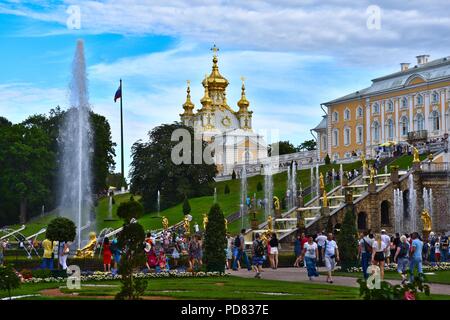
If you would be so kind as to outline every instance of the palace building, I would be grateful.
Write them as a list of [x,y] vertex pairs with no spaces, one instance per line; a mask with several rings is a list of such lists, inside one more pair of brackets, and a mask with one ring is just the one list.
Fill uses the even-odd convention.
[[410,63],[401,63],[400,71],[372,80],[371,86],[322,104],[326,109],[326,114],[318,125],[313,130],[317,135],[318,156],[322,161],[328,153],[331,160],[339,160],[351,157],[355,152],[358,156],[363,153],[368,157],[373,157],[378,146],[389,141],[399,142],[404,141],[411,143],[430,140],[448,135],[450,128],[449,108],[450,96],[450,56],[428,62],[429,55],[416,56],[418,64],[413,67],[409,67]]
[[229,106],[226,96],[226,90],[229,84],[228,80],[219,73],[218,60],[217,53],[218,49],[215,45],[211,50],[214,52],[212,70],[209,76],[205,76],[205,78],[202,82],[204,89],[204,94],[200,101],[201,108],[194,112],[195,106],[191,99],[190,90],[190,82],[188,81],[186,102],[183,105],[184,112],[180,115],[182,124],[193,127],[196,135],[201,135],[202,139],[214,144],[214,160],[218,170],[218,175],[231,175],[236,165],[241,165],[245,163],[254,163],[263,158],[267,158],[267,147],[264,137],[254,132],[252,126],[252,117],[253,111],[250,110],[250,103],[246,97],[244,78],[242,78],[241,99],[237,102],[238,110],[236,111]]

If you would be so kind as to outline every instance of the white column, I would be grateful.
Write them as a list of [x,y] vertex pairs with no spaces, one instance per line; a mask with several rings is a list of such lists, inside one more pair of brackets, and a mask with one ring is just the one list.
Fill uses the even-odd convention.
[[424,125],[424,129],[428,131],[429,127],[429,122],[430,104],[430,93],[428,92],[427,91],[424,95],[424,116],[424,121],[425,121]]
[[381,143],[385,142],[385,120],[384,122],[385,116],[384,114],[385,110],[385,102],[384,100],[381,104],[380,102],[381,121]]
[[399,141],[400,140],[399,117],[399,99],[394,99],[394,120],[395,128],[394,139],[395,141]]
[[414,107],[413,101],[414,99],[414,95],[409,95],[409,131],[413,131],[415,130],[414,125],[413,119],[414,115],[413,111]]
[[328,107],[327,122],[327,148],[328,152],[327,152],[331,160],[332,158],[332,154],[331,150],[332,146],[332,127],[331,122],[332,120],[331,109],[332,108]]
[[369,155],[368,148],[370,148],[371,144],[371,129],[370,116],[371,112],[370,103],[369,99],[366,99],[366,126],[365,124],[366,130],[366,156],[368,156]]
[[441,114],[440,121],[441,119],[440,134],[441,134],[445,133],[447,129],[446,130],[446,125],[445,106],[445,90],[441,90],[439,93],[440,100],[441,106]]

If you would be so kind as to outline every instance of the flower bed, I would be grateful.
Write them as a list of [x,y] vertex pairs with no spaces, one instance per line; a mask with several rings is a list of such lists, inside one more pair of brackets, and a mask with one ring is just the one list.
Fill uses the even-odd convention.
[[[191,278],[214,277],[223,277],[228,275],[226,273],[214,272],[198,272],[194,273],[190,272],[186,272],[168,271],[170,272],[148,273],[136,273],[133,275],[137,278],[153,279],[158,278]],[[87,275],[81,275],[80,279],[81,282],[94,281],[99,281],[120,280],[122,276],[103,272],[94,272],[93,274]],[[48,277],[46,278],[32,278],[23,280],[26,283],[43,283],[62,282],[66,282],[68,278],[58,277]]]
[[[450,263],[448,262],[442,262],[437,265],[433,266],[429,265],[423,265],[423,271],[425,272],[442,271],[446,271],[450,270]],[[388,265],[386,263],[384,270],[387,271],[397,271],[397,265],[396,263],[392,263]],[[352,267],[346,272],[353,273],[362,273],[362,267]],[[340,270],[339,266],[336,270]]]

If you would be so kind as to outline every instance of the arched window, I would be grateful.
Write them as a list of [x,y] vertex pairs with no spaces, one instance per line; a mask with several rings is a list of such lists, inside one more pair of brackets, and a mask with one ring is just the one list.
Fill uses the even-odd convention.
[[394,138],[394,123],[392,119],[388,119],[386,125],[387,130],[388,134],[388,139],[391,140]]
[[356,142],[359,144],[363,142],[363,128],[362,126],[358,126],[356,129]]
[[409,122],[407,117],[406,116],[402,116],[401,121],[400,119],[401,133],[402,136],[406,136],[408,132],[409,128]]
[[388,101],[387,104],[387,111],[389,112],[393,112],[393,105],[392,101]]
[[334,147],[338,146],[339,133],[338,129],[334,129],[333,132],[332,142]]
[[367,228],[367,214],[364,212],[359,212],[357,218],[357,222],[358,230],[366,230]]
[[440,119],[439,112],[436,110],[432,111],[430,118],[431,126],[431,127],[433,131],[439,131],[440,127]]
[[362,118],[363,116],[363,109],[360,105],[357,109],[357,118]]
[[344,120],[350,120],[350,111],[347,107],[344,111]]
[[321,141],[322,139],[322,143],[321,147],[322,145],[322,149],[324,152],[327,148],[327,136],[323,135]]
[[418,131],[424,130],[424,118],[422,114],[420,113],[419,112],[416,116],[415,123],[415,130]]
[[350,140],[351,131],[350,128],[346,127],[345,129],[344,127],[344,145],[349,145],[351,143]]
[[335,161],[339,160],[339,154],[337,153],[336,152],[333,156],[333,160]]
[[333,113],[332,120],[335,122],[337,122],[339,117],[338,116],[338,112],[336,111],[334,112]]
[[389,220],[390,212],[390,203],[386,200],[384,200],[381,204],[381,225],[387,226],[390,225],[390,218]]
[[374,121],[372,125],[372,133],[373,141],[379,141],[379,136],[380,130],[378,121]]
[[401,103],[402,107],[403,108],[407,108],[408,106],[408,100],[405,96],[402,100],[402,105]]
[[373,114],[378,114],[379,112],[379,107],[378,103],[374,103],[376,104],[373,104]]
[[416,100],[416,104],[418,105],[422,105],[423,103],[423,97],[420,93],[418,96],[417,94]]
[[435,92],[433,92],[432,97],[432,102],[434,103],[438,103],[439,101],[439,93]]

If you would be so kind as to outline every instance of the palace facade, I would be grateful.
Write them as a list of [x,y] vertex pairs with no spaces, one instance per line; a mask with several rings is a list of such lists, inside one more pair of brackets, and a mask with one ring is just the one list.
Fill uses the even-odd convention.
[[186,102],[183,105],[184,112],[180,114],[181,122],[186,125],[193,127],[196,134],[203,140],[214,144],[214,161],[217,167],[218,175],[231,175],[236,166],[246,163],[254,163],[263,158],[267,158],[267,146],[263,136],[254,132],[252,126],[252,117],[253,111],[250,110],[250,103],[247,99],[245,89],[244,78],[242,78],[241,97],[237,104],[239,110],[235,111],[229,106],[226,95],[226,90],[229,84],[228,80],[220,74],[219,70],[217,53],[218,49],[214,46],[212,49],[214,53],[212,62],[213,62],[211,74],[202,81],[204,89],[204,94],[200,101],[201,108],[194,112],[195,106],[191,100],[190,89],[190,82],[188,81]]
[[378,146],[389,141],[399,142],[404,141],[411,142],[428,140],[441,137],[449,133],[450,129],[449,107],[450,97],[450,56],[428,62],[429,55],[417,55],[417,64],[413,67],[409,67],[410,63],[401,63],[400,71],[381,77],[372,80],[371,86],[322,104],[326,109],[326,114],[320,123],[313,130],[317,133],[318,158],[323,160],[328,153],[332,161],[348,158],[355,154],[359,155],[363,153],[368,157],[373,157]]

